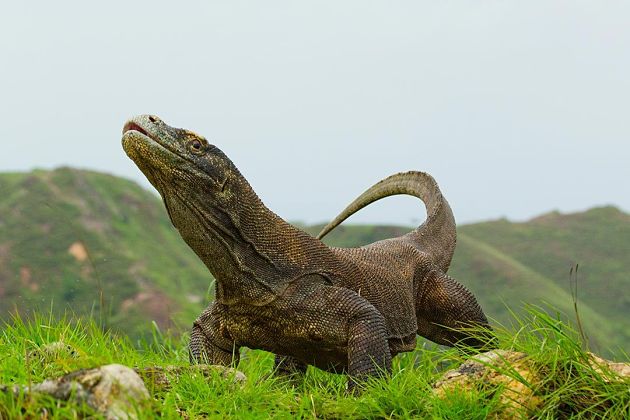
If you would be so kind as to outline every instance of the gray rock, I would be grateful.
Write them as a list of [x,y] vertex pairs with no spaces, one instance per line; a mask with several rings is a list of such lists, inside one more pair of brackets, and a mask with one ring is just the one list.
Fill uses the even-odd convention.
[[4,387],[3,391],[10,391],[16,394],[21,391],[25,393],[43,393],[61,400],[71,400],[78,403],[85,403],[109,419],[132,419],[137,418],[136,411],[149,402],[150,396],[142,380],[134,370],[122,365],[112,364],[92,369],[82,369],[54,379],[48,379],[41,383],[34,385],[30,388],[17,386],[9,387]]
[[[180,375],[185,374],[199,375],[203,378],[209,378],[218,375],[238,386],[242,386],[246,380],[246,376],[241,372],[228,367],[209,365],[175,366],[160,366],[140,368],[134,370],[122,365],[112,364],[92,369],[84,369],[69,373],[61,377],[47,380],[31,387],[16,385],[8,386],[0,385],[0,392],[7,392],[16,395],[32,393],[46,394],[60,400],[69,401],[80,404],[84,403],[109,419],[132,419],[137,418],[137,411],[149,404],[150,396],[145,384],[149,385],[153,391],[169,390],[173,381],[177,381]],[[59,349],[64,349],[63,343],[54,346]]]

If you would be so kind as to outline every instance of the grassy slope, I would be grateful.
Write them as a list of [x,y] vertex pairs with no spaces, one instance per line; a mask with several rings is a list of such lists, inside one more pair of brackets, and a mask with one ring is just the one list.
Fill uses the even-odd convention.
[[[630,296],[627,292],[630,288],[630,216],[612,207],[602,207],[580,213],[565,215],[551,213],[524,223],[511,223],[504,221],[481,223],[461,227],[461,233],[480,243],[484,243],[508,255],[520,264],[540,274],[544,274],[547,284],[552,284],[565,291],[569,289],[568,276],[570,266],[579,262],[579,299],[583,306],[595,309],[611,325],[615,327],[609,341],[628,348],[630,344],[630,325],[627,315],[630,311]],[[531,299],[533,291],[562,308],[562,306],[537,291],[538,283],[534,283],[530,292],[522,296]],[[555,294],[558,300],[567,300]]]
[[[167,296],[176,300],[177,307],[169,310],[175,319],[187,324],[190,319],[198,315],[201,307],[209,298],[208,293],[212,278],[193,252],[184,244],[179,234],[172,226],[162,207],[162,203],[152,194],[138,188],[136,184],[126,180],[127,185],[109,180],[96,173],[92,173],[87,177],[98,196],[106,199],[106,203],[112,214],[112,228],[116,234],[120,250],[138,269],[138,277],[146,283],[154,284]],[[135,211],[127,212],[130,204]],[[147,219],[147,212],[152,216]]]
[[[0,312],[48,307],[51,303],[60,311],[70,308],[80,314],[91,313],[109,324],[133,335],[141,333],[152,319],[164,326],[171,322],[164,315],[164,308],[186,323],[201,310],[201,302],[206,300],[210,277],[191,250],[184,246],[177,232],[171,225],[158,199],[132,182],[100,173],[63,168],[53,171],[36,171],[26,174],[3,174],[0,178]],[[80,262],[68,252],[71,245],[78,242],[84,245],[90,257]],[[100,312],[101,290],[105,311]]]
[[[456,391],[443,400],[433,394],[432,385],[446,369],[459,365],[463,358],[454,350],[438,350],[430,347],[395,358],[391,379],[371,382],[361,397],[345,395],[345,376],[325,373],[311,367],[304,378],[290,383],[268,375],[272,366],[272,355],[259,351],[244,351],[239,368],[249,377],[242,388],[217,376],[206,380],[187,373],[175,380],[171,390],[156,390],[148,383],[155,402],[141,408],[140,418],[177,418],[184,412],[191,418],[205,417],[214,418],[427,418],[482,419],[505,415],[499,397],[503,390],[479,384],[477,389]],[[0,384],[22,384],[35,383],[79,369],[114,363],[135,367],[162,365],[188,365],[185,343],[162,337],[157,330],[153,338],[138,349],[125,338],[109,333],[103,333],[94,323],[62,321],[39,317],[29,324],[17,319],[0,329]],[[527,384],[543,402],[534,412],[508,413],[508,417],[566,418],[577,417],[623,418],[630,414],[630,395],[627,391],[629,382],[610,382],[586,363],[586,357],[573,331],[561,322],[535,310],[529,314],[528,319],[514,322],[519,330],[500,331],[501,347],[527,352],[544,381],[540,384]],[[30,418],[43,416],[45,411],[45,418],[70,418],[93,413],[73,403],[60,403],[41,397],[16,399],[0,392],[0,418]],[[75,349],[77,357],[62,351],[46,357],[36,351],[40,346],[61,340]],[[518,380],[520,376],[506,372]]]
[[[573,319],[573,304],[569,290],[559,286],[548,278],[521,263],[512,257],[482,242],[460,233],[455,261],[449,274],[463,283],[474,291],[486,313],[496,321],[504,323],[509,321],[510,315],[506,308],[513,308],[517,311],[526,304],[550,305]],[[591,342],[592,347],[599,349],[609,349],[621,344],[612,333],[615,329],[610,321],[604,316],[583,303],[579,303],[585,331],[596,333]]]

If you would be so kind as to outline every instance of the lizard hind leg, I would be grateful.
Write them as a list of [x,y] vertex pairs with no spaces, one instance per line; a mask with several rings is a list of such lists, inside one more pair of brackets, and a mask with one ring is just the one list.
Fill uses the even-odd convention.
[[285,376],[285,375],[289,376],[297,374],[304,374],[307,369],[307,365],[299,360],[295,358],[290,356],[276,355],[274,363],[274,372],[279,375]]
[[386,329],[384,317],[370,304],[356,316],[350,324],[348,342],[348,392],[357,394],[360,390],[356,387],[370,377],[382,377],[388,375],[391,371],[392,357],[386,337]]
[[275,357],[273,374],[282,379],[286,379],[291,383],[297,385],[303,377],[307,369],[307,364],[291,356],[285,356],[277,354]]
[[[358,385],[372,377],[387,375],[391,369],[391,355],[385,318],[369,301],[350,289],[328,285],[303,283],[300,295],[295,293],[288,299],[289,303],[283,310],[290,310],[294,316],[287,319],[288,325],[287,330],[301,331],[304,325],[309,325],[308,330],[302,338],[309,343],[306,347],[301,345],[293,349],[294,355],[301,354],[299,358],[324,370],[340,372],[345,371],[348,375],[348,390],[353,393],[360,391]],[[308,300],[301,297],[308,296]],[[290,300],[295,299],[295,303]]]
[[431,271],[424,279],[417,302],[416,312],[418,327],[418,334],[442,345],[471,347],[488,350],[496,347],[495,337],[485,315],[473,294],[465,287],[444,273],[437,271]]

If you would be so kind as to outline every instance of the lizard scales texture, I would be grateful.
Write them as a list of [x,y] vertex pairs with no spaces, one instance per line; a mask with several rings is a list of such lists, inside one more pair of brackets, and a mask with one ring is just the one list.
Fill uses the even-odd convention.
[[[238,361],[238,349],[243,346],[275,352],[278,373],[303,372],[308,364],[330,371],[349,373],[351,388],[361,378],[386,372],[391,368],[391,359],[396,353],[414,350],[417,334],[441,344],[452,345],[462,342],[479,348],[486,342],[460,328],[475,325],[489,328],[485,315],[470,292],[446,274],[455,248],[455,225],[451,210],[432,177],[422,171],[396,174],[374,185],[352,203],[315,238],[286,222],[265,206],[229,158],[204,138],[190,131],[170,127],[155,116],[141,115],[127,122],[123,129],[123,149],[160,193],[172,222],[186,242],[202,260],[216,279],[216,298],[193,324],[190,345],[191,361],[227,365]],[[395,194],[408,194],[421,198],[427,206],[427,220],[419,228],[401,237],[384,240],[359,248],[330,248],[319,239],[356,211],[378,199]]]

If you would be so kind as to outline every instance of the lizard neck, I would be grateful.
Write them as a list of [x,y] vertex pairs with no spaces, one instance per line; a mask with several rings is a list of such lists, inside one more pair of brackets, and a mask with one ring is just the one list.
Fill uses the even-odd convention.
[[227,304],[241,302],[263,304],[272,300],[283,291],[291,280],[309,271],[311,253],[305,251],[326,246],[304,232],[289,224],[265,206],[242,175],[236,171],[228,180],[225,204],[205,199],[203,194],[190,194],[184,199],[165,199],[172,221],[184,239],[206,265],[217,281],[216,297],[219,302]]

